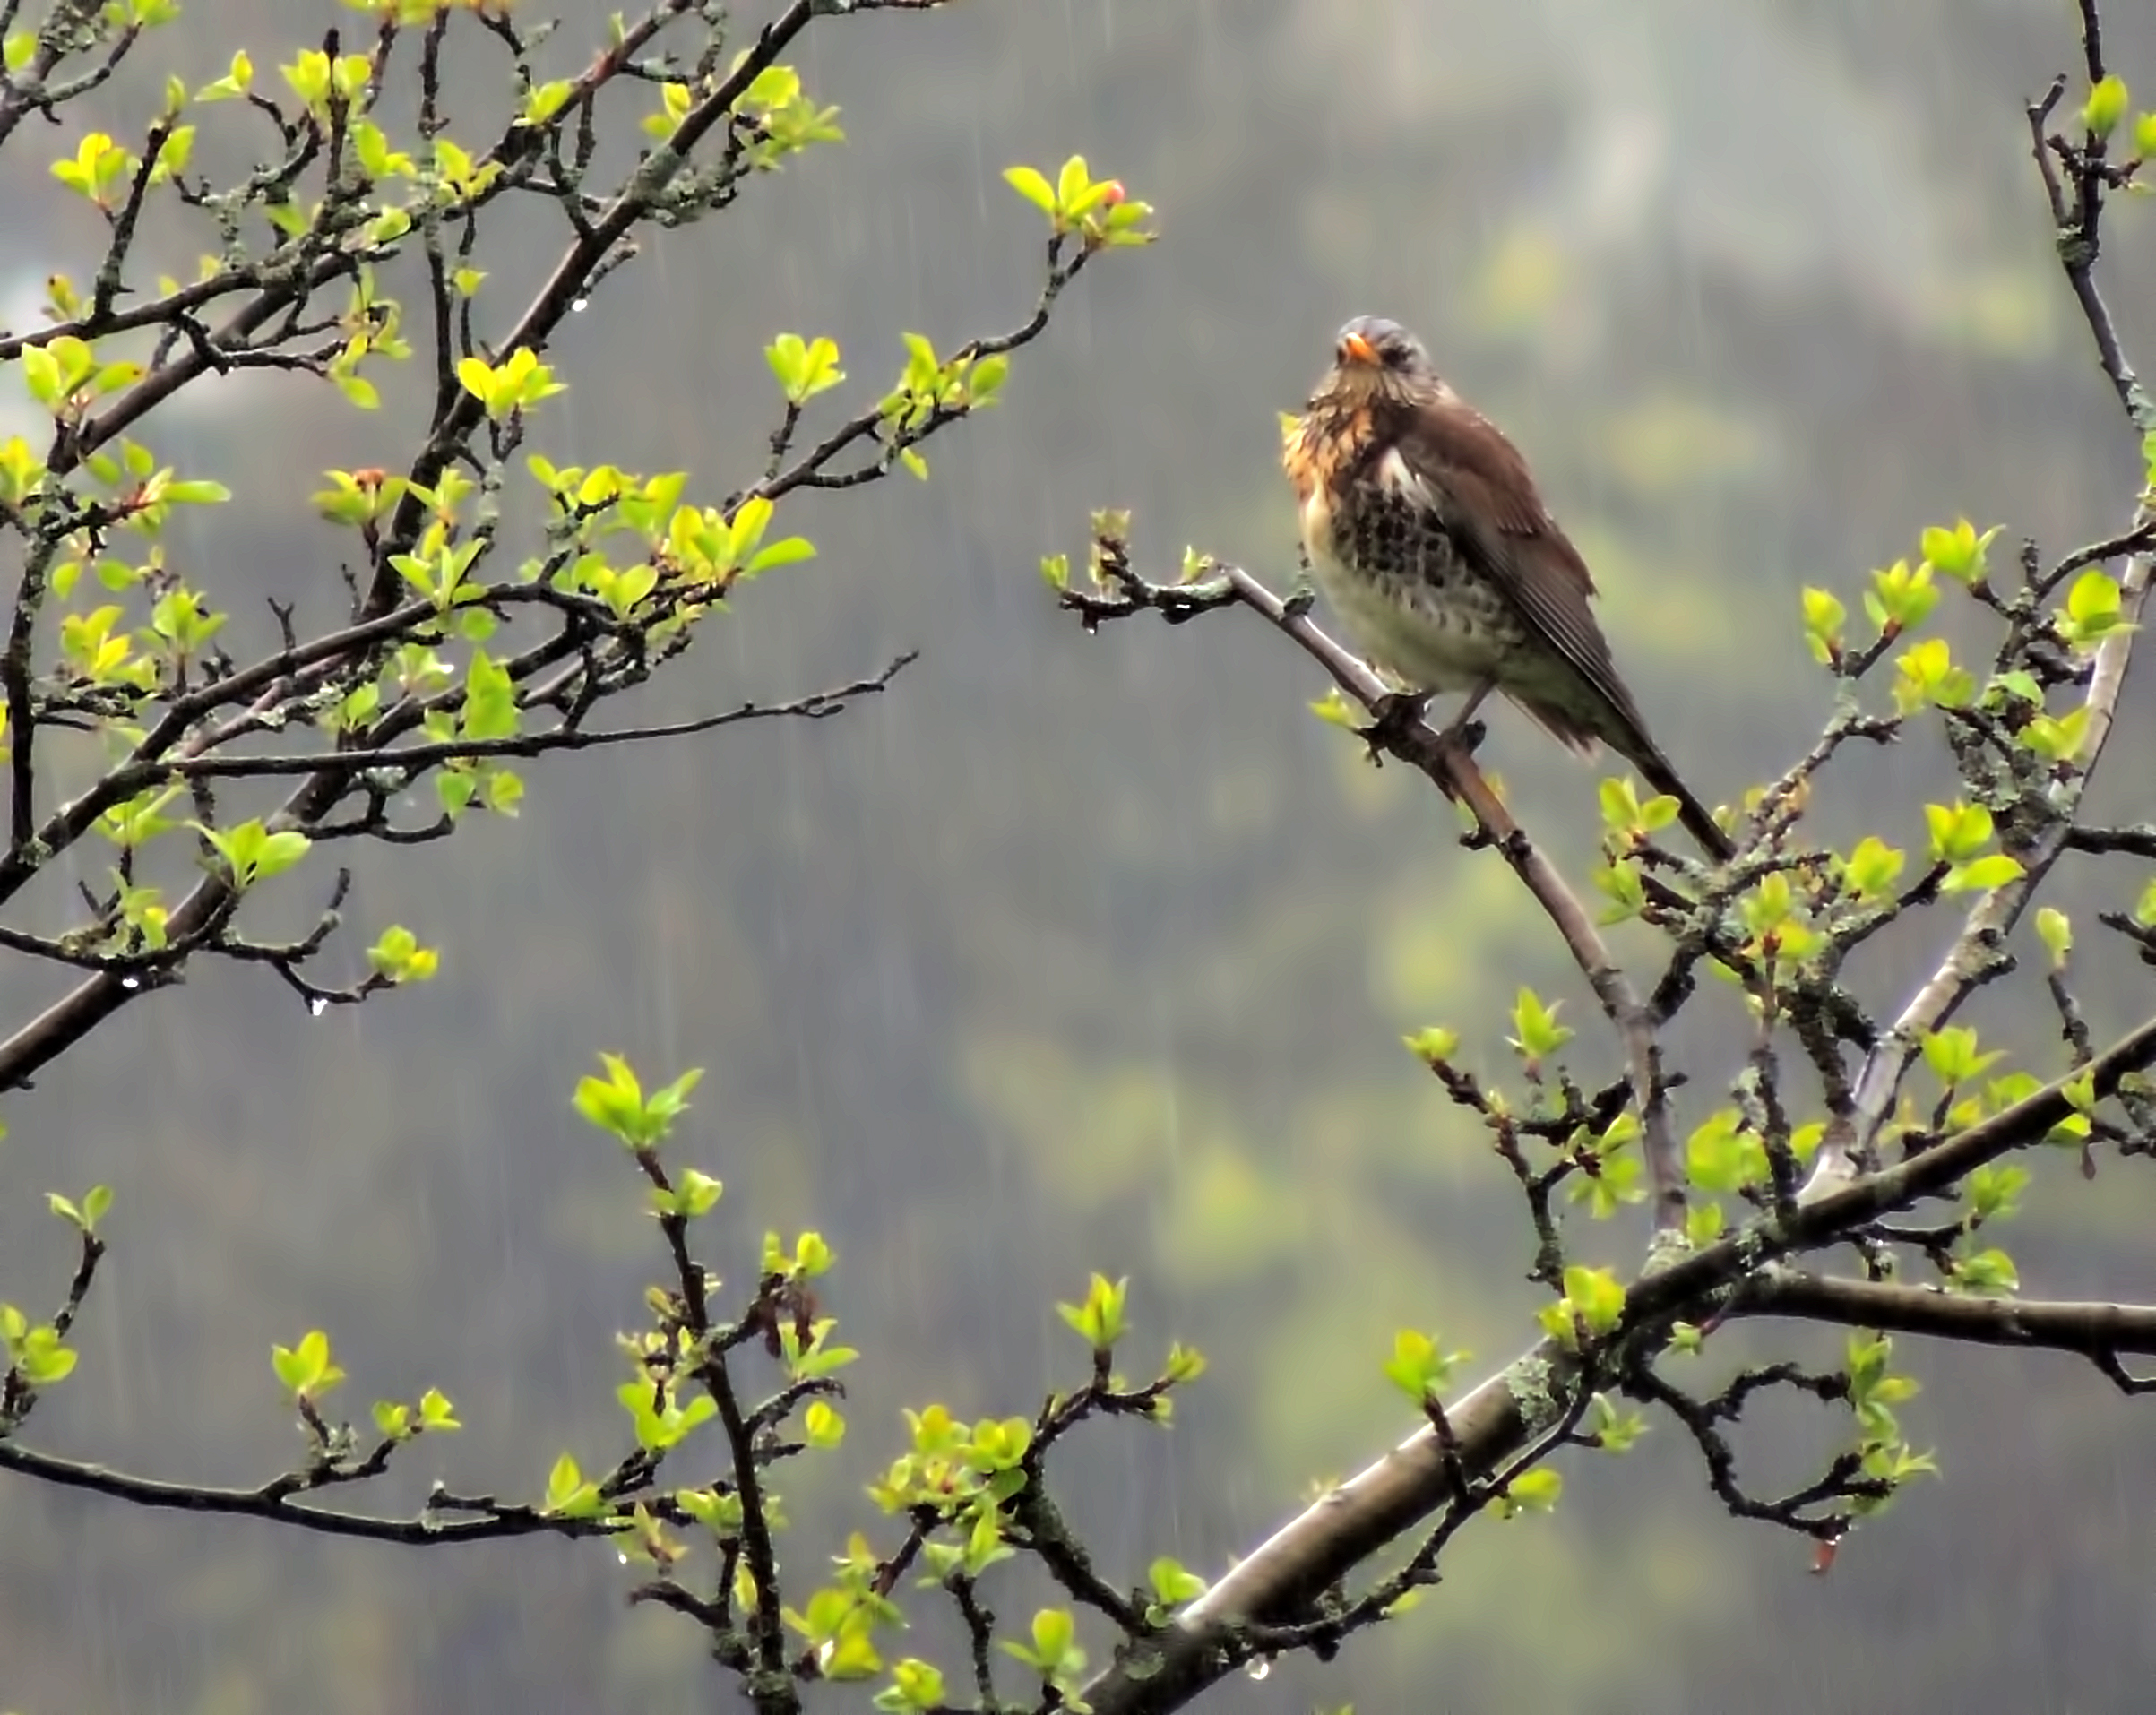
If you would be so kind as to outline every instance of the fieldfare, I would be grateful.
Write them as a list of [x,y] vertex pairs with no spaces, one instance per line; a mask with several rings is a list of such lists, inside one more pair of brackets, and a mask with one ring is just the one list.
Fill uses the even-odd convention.
[[1653,792],[1676,798],[1682,824],[1717,862],[1733,854],[1732,841],[1681,780],[1650,735],[1590,608],[1595,589],[1585,563],[1544,505],[1523,457],[1500,429],[1465,402],[1434,369],[1419,340],[1394,322],[1361,316],[1341,330],[1332,364],[1284,445],[1283,464],[1298,495],[1303,543],[1313,577],[1351,639],[1376,666],[1407,685],[1417,708],[1432,694],[1464,691],[1468,697],[1446,735],[1457,737],[1491,691],[1502,693],[1569,750],[1589,758],[1604,744],[1634,765]]

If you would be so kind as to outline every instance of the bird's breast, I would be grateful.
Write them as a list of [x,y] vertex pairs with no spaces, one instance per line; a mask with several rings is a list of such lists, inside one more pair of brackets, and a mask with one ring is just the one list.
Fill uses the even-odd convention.
[[1418,688],[1437,692],[1465,691],[1505,674],[1522,640],[1517,617],[1495,586],[1463,556],[1461,544],[1414,483],[1389,480],[1382,459],[1341,491],[1319,484],[1301,497],[1300,520],[1303,540],[1314,580],[1350,640],[1371,661]]

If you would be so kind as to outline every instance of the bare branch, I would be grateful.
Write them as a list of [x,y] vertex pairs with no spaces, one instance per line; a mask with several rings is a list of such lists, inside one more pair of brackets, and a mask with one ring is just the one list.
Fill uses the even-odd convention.
[[1984,1346],[2063,1351],[2100,1362],[2126,1355],[2156,1356],[2156,1307],[2114,1303],[2002,1299],[1953,1294],[1936,1289],[1772,1270],[1747,1285],[1727,1313],[1731,1317],[1790,1317],[1891,1332],[1904,1332]]
[[[602,1521],[573,1521],[478,1498],[431,1497],[429,1512],[407,1518],[375,1517],[301,1504],[292,1497],[311,1485],[274,1483],[252,1490],[189,1485],[135,1476],[42,1453],[17,1440],[0,1440],[0,1469],[66,1487],[86,1490],[147,1508],[254,1519],[284,1524],[320,1534],[408,1545],[504,1540],[537,1535],[586,1536],[607,1534],[614,1527]],[[478,1512],[471,1518],[444,1518],[439,1512]]]
[[382,770],[413,776],[446,762],[535,757],[554,752],[611,747],[632,743],[694,736],[743,722],[789,718],[820,720],[845,712],[854,701],[883,692],[901,669],[918,659],[919,651],[907,650],[875,675],[779,703],[745,702],[730,710],[675,722],[599,731],[566,727],[498,739],[454,739],[423,745],[326,752],[246,756],[215,754],[178,759],[151,770],[152,773],[189,780],[296,775],[342,775],[348,778]]

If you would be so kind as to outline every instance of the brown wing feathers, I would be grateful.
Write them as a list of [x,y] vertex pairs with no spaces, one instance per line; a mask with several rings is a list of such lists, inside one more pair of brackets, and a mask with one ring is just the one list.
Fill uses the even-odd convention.
[[1677,798],[1683,824],[1718,861],[1734,854],[1729,839],[1686,787],[1650,735],[1591,609],[1595,589],[1587,564],[1544,506],[1524,458],[1500,429],[1448,392],[1404,412],[1395,426],[1394,444],[1401,458],[1447,512],[1446,527],[1513,604],[1607,704],[1616,729],[1597,731],[1564,709],[1514,697],[1524,711],[1568,747],[1588,753],[1601,739],[1635,765],[1653,792]]
[[1401,455],[1437,494],[1455,496],[1449,526],[1520,610],[1644,742],[1644,722],[1617,671],[1610,650],[1589,605],[1596,590],[1584,560],[1548,513],[1523,458],[1499,429],[1462,403],[1449,400],[1423,406],[1404,420],[1397,442]]

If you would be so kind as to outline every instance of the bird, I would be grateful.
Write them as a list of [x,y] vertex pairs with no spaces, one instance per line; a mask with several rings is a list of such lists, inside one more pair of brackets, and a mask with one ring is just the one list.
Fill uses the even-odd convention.
[[[1422,342],[1395,321],[1359,315],[1340,329],[1332,365],[1283,440],[1282,466],[1296,493],[1304,554],[1313,581],[1353,642],[1377,668],[1407,686],[1405,712],[1419,716],[1431,695],[1465,692],[1466,701],[1443,737],[1455,742],[1492,691],[1503,694],[1566,748],[1587,759],[1605,745],[1632,763],[1655,793],[1676,798],[1681,824],[1717,864],[1735,856],[1733,840],[1683,782],[1649,731],[1590,607],[1597,590],[1584,560],[1546,507],[1523,455],[1497,426],[1465,401],[1433,366]],[[1401,710],[1379,709],[1379,730]]]

